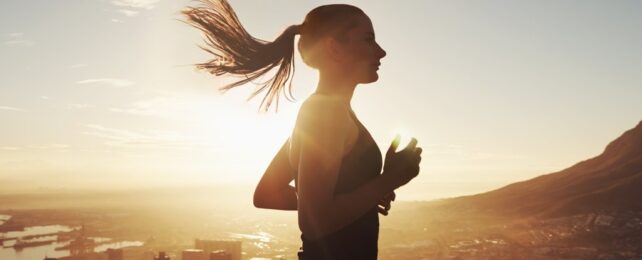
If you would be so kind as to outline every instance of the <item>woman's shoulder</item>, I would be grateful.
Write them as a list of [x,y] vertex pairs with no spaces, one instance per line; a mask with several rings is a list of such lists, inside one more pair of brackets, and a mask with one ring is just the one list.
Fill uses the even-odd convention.
[[301,105],[297,118],[297,124],[308,124],[324,126],[330,125],[329,123],[334,126],[343,125],[342,122],[349,121],[349,108],[344,99],[337,97],[326,95],[314,94],[307,98]]
[[318,104],[335,105],[339,106],[340,105],[346,106],[345,99],[339,96],[332,95],[318,94],[313,94],[304,100],[303,104]]
[[299,114],[303,113],[306,114],[310,113],[317,114],[321,116],[325,114],[331,114],[329,115],[340,113],[338,114],[349,113],[349,108],[344,99],[334,96],[318,94],[313,94],[306,99],[302,104],[299,111]]

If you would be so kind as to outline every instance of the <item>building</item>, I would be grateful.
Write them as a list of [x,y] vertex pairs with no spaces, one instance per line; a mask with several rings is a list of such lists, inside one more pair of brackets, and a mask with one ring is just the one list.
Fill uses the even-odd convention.
[[93,252],[91,253],[86,253],[78,255],[73,255],[61,257],[58,258],[58,260],[108,260],[108,259],[107,255],[103,253]]
[[152,251],[151,250],[144,247],[139,247],[136,246],[132,247],[127,247],[118,249],[118,250],[122,250],[123,254],[123,260],[154,260],[156,256],[156,254]]
[[[242,246],[242,242],[233,240],[205,240],[195,239],[195,248],[202,250],[205,252],[212,252],[224,250],[223,251],[230,256],[229,260],[241,260]],[[216,257],[223,257],[225,256],[220,256],[216,255]]]
[[208,256],[206,252],[200,249],[187,249],[182,251],[182,260],[208,260]]
[[182,252],[182,260],[232,260],[232,255],[224,250],[211,251],[209,253],[201,249],[187,249]]
[[170,260],[170,258],[171,257],[167,256],[165,252],[161,251],[160,253],[159,251],[159,255],[154,257],[154,260]]
[[611,225],[615,218],[611,216],[607,215],[599,215],[595,220],[594,224],[598,226],[605,226],[603,227],[609,226]]
[[80,231],[76,237],[76,238],[72,240],[69,244],[69,250],[71,256],[76,256],[85,255],[93,253],[94,248],[96,244],[94,240],[85,236],[85,228],[82,224]]
[[220,251],[214,251],[210,252],[209,259],[210,260],[232,260],[232,255],[229,253],[223,250],[218,250]]
[[111,249],[111,248],[106,250],[106,253],[108,257],[108,260],[124,260],[124,253],[122,249]]

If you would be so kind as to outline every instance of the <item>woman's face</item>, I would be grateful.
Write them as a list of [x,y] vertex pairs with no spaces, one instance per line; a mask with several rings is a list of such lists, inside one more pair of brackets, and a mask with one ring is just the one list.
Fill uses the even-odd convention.
[[344,72],[354,78],[357,83],[369,83],[377,81],[378,77],[377,70],[379,69],[380,61],[387,53],[380,47],[376,41],[372,24],[369,18],[365,15],[357,15],[355,18],[356,26],[350,29],[346,34],[347,38],[345,42],[338,42],[342,50],[342,54],[341,62]]

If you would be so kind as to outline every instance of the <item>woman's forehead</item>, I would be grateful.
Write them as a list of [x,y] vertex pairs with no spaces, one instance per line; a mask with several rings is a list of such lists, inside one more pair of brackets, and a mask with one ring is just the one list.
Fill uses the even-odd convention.
[[368,34],[374,34],[374,31],[372,23],[370,19],[365,15],[358,15],[358,16],[354,18],[356,23],[356,26],[352,29],[353,33]]

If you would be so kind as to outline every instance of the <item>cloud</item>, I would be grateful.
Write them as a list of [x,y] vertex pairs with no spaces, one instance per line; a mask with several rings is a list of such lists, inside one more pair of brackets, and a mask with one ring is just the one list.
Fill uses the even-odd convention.
[[156,96],[136,101],[125,107],[111,108],[109,110],[116,113],[122,113],[137,116],[141,116],[154,117],[167,120],[186,122],[199,122],[212,114],[203,111],[215,111],[218,107],[211,97],[204,96],[165,94]]
[[86,104],[75,103],[73,104],[67,104],[66,108],[69,109],[82,109],[87,108],[94,107],[94,105]]
[[158,131],[138,132],[120,129],[110,128],[95,124],[88,124],[84,126],[90,130],[82,133],[84,134],[97,137],[106,140],[105,145],[116,146],[158,147],[202,146],[203,144],[190,139],[176,132],[166,131]]
[[458,163],[462,163],[466,164],[471,163],[505,163],[529,159],[527,157],[518,154],[496,153],[491,153],[471,147],[467,147],[455,144],[428,144],[424,146],[423,154],[428,156],[425,158],[434,158],[439,157],[439,161],[443,162]]
[[168,117],[172,113],[166,113],[172,111],[179,112],[185,109],[184,107],[177,104],[174,99],[163,97],[155,97],[149,99],[141,100],[133,103],[130,107],[126,108],[110,108],[110,111],[114,112],[142,116]]
[[151,9],[153,8],[155,3],[159,2],[159,0],[115,0],[111,2],[111,3],[117,6],[129,7],[130,8]]
[[66,144],[61,144],[53,143],[51,144],[30,145],[18,146],[0,146],[0,150],[11,151],[30,151],[37,150],[58,151],[67,151],[67,149],[71,147],[70,145]]
[[4,43],[5,45],[14,46],[31,46],[35,44],[35,42],[28,40],[19,39],[17,40],[13,40],[5,41]]
[[[133,17],[139,15],[140,11],[139,10],[149,10],[155,7],[153,5],[160,1],[158,0],[114,0],[110,2],[115,6],[127,8],[129,9],[119,9],[116,11],[128,17]],[[112,17],[111,21],[115,23],[123,23],[123,21]],[[132,9],[138,9],[138,10],[130,10]]]
[[21,112],[26,112],[26,110],[19,108],[7,106],[0,106],[0,110],[14,111]]
[[89,65],[82,63],[78,63],[80,64],[74,64],[69,66],[70,70],[71,69],[86,67]]
[[53,144],[35,145],[30,145],[27,147],[34,149],[47,149],[45,150],[54,149],[66,149],[71,147],[70,145],[66,144],[59,144],[53,143]]
[[123,79],[107,78],[101,78],[99,79],[90,79],[82,80],[75,83],[80,84],[97,84],[110,85],[110,86],[119,88],[129,86],[134,84],[134,82],[127,80]]
[[167,93],[136,101],[126,106],[109,108],[110,112],[139,116],[151,117],[166,120],[190,123],[197,123],[212,120],[212,117],[217,117],[224,116],[226,113],[218,113],[221,104],[217,102],[216,97],[210,96],[188,95],[178,94]]
[[19,146],[0,146],[0,150],[13,151],[34,150],[46,150],[61,151],[65,151],[69,148],[71,148],[71,145],[66,144],[52,143],[50,144],[27,145]]
[[137,11],[130,10],[124,9],[120,9],[117,11],[129,17],[132,17],[137,15],[140,13]]
[[35,44],[35,42],[27,39],[23,39],[24,33],[20,32],[15,32],[17,33],[12,33],[8,34],[8,35],[10,39],[4,42],[5,45],[12,46],[31,46]]

